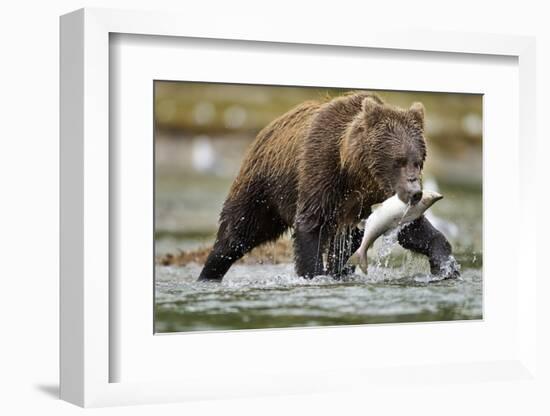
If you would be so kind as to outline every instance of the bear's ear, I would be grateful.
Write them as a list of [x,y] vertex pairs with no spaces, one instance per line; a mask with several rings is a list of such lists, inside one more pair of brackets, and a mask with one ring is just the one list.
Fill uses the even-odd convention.
[[362,109],[365,119],[368,124],[372,126],[378,122],[382,116],[383,112],[383,107],[377,99],[377,97],[371,97],[369,96],[364,99],[362,103]]
[[423,104],[419,102],[414,102],[411,106],[409,110],[412,115],[417,122],[419,123],[422,128],[424,127],[424,123],[425,111]]

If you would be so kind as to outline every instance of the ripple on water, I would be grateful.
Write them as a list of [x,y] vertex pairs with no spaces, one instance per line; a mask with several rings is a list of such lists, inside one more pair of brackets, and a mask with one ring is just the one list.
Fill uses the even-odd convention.
[[195,281],[201,270],[201,265],[192,264],[182,267],[156,266],[156,332],[175,332],[197,330],[218,330],[256,328],[271,328],[349,324],[480,319],[482,314],[482,286],[481,269],[466,269],[462,271],[462,280],[435,281],[426,273],[410,274],[408,268],[386,268],[378,265],[375,277],[355,274],[339,282],[328,276],[305,279],[295,276],[292,264],[266,265],[233,265],[221,284]]

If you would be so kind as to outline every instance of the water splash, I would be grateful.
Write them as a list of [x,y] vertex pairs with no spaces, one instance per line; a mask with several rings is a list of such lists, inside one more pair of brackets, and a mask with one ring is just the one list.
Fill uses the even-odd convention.
[[460,276],[461,267],[459,263],[457,261],[454,256],[451,255],[442,265],[441,270],[442,268],[442,273],[441,275],[445,278],[456,276],[457,280],[463,280]]
[[398,223],[397,227],[386,232],[378,239],[379,243],[375,246],[374,251],[376,252],[375,261],[372,267],[370,267],[367,276],[374,281],[378,282],[379,281],[388,279],[388,267],[391,253],[398,241],[398,237],[399,233],[407,223],[403,223],[403,221],[412,206],[411,202],[409,201]]
[[396,245],[398,241],[398,235],[402,227],[399,226],[383,234],[377,241],[373,248],[376,254],[372,263],[372,267],[369,267],[367,277],[372,281],[377,282],[389,279],[395,278],[395,275],[388,266],[389,266],[390,255],[393,249]]
[[426,284],[421,275],[396,277],[395,267],[386,269],[380,264],[380,273],[387,273],[388,278],[380,283],[364,276],[354,275],[339,282],[328,276],[319,276],[312,279],[306,279],[295,276],[293,264],[267,265],[233,265],[221,284],[195,281],[202,267],[197,264],[191,264],[184,267],[173,267],[157,266],[155,273],[156,330],[160,332],[302,326],[459,319],[477,319],[481,317],[482,285],[480,269],[467,269],[463,271],[464,281],[448,280]]

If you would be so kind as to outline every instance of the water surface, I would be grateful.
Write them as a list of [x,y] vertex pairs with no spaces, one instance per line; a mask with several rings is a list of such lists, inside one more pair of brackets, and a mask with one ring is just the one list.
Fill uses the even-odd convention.
[[323,276],[308,280],[294,276],[293,264],[265,265],[233,265],[221,284],[195,281],[201,270],[201,265],[191,264],[182,267],[170,267],[156,266],[156,332],[296,327],[328,325],[480,319],[482,315],[482,281],[480,269],[467,268],[462,271],[462,280],[434,281],[428,273],[408,274],[408,267],[398,269],[379,266],[375,273],[353,275],[342,281],[337,281],[330,277]]
[[[298,278],[293,271],[293,264],[236,264],[232,266],[221,284],[196,282],[203,264],[190,264],[180,267],[157,265],[155,272],[156,303],[155,318],[156,332],[171,332],[265,328],[304,327],[309,326],[482,319],[482,189],[440,185],[440,191],[445,197],[430,210],[435,217],[430,219],[434,225],[447,235],[453,247],[453,253],[461,268],[461,280],[434,281],[430,274],[426,257],[411,254],[386,238],[379,238],[369,253],[369,271],[367,276],[359,272],[343,281],[337,281],[329,277],[320,277],[310,280]],[[217,218],[231,180],[211,177],[179,176],[165,178],[159,174],[156,191],[156,254],[161,255],[211,245],[217,228]],[[426,189],[435,189],[433,184],[426,184]]]

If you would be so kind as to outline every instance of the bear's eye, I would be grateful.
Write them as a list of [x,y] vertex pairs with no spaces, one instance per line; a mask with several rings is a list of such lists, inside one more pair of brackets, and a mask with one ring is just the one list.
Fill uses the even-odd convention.
[[394,165],[396,168],[400,168],[405,166],[407,164],[407,160],[404,158],[400,158],[395,160]]

